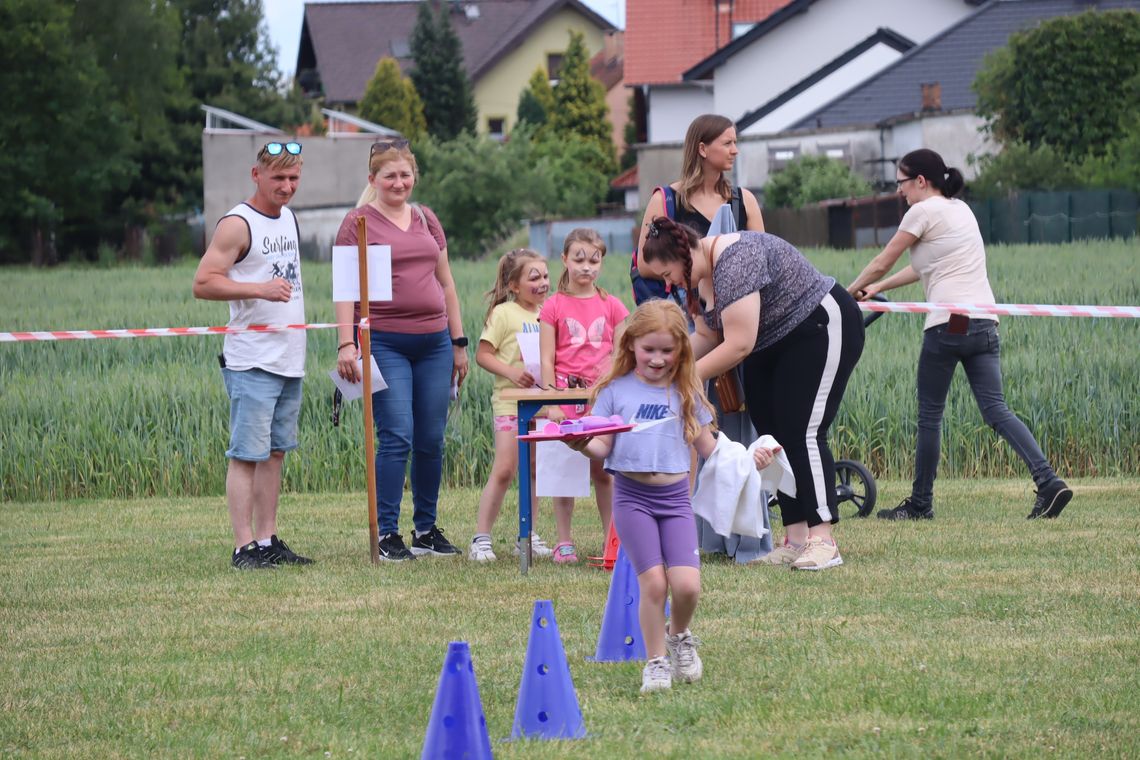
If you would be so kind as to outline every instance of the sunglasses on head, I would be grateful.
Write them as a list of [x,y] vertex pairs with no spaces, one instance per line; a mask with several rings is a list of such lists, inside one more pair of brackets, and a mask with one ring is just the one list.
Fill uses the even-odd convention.
[[289,142],[285,143],[275,142],[269,142],[263,147],[263,152],[271,156],[276,156],[280,155],[284,152],[294,155],[299,155],[302,150],[301,144],[297,142]]
[[370,155],[392,149],[399,150],[409,145],[409,140],[402,138],[375,142],[371,145]]

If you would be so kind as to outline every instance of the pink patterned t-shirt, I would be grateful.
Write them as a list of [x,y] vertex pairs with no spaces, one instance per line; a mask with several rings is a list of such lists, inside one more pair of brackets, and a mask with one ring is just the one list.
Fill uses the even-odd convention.
[[563,293],[556,293],[545,301],[540,314],[540,322],[553,326],[555,333],[555,369],[556,385],[566,388],[566,378],[571,375],[582,378],[589,387],[610,368],[615,328],[629,315],[629,309],[615,296],[609,295],[603,298],[599,292],[589,298],[579,298]]

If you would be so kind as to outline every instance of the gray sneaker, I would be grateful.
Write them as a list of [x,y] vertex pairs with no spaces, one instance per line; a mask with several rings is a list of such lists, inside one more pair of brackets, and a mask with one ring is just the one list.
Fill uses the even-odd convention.
[[697,647],[702,643],[687,629],[683,632],[675,635],[671,634],[666,634],[666,646],[672,666],[672,674],[675,679],[685,683],[692,683],[700,679],[703,673],[703,667],[702,662],[697,652]]
[[668,657],[658,657],[649,660],[643,670],[643,679],[640,692],[644,694],[672,689],[672,668]]

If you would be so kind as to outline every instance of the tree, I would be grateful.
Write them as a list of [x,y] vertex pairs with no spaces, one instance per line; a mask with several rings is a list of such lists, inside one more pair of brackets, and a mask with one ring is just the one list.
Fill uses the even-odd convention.
[[1021,141],[1013,141],[1004,145],[999,154],[983,156],[975,162],[979,169],[977,178],[971,182],[969,188],[972,196],[983,199],[1002,197],[1020,189],[1049,190],[1073,188],[1079,185],[1078,170],[1066,156],[1047,143],[1032,147]]
[[628,113],[623,132],[624,149],[620,158],[620,169],[624,171],[637,164],[637,152],[634,146],[639,142],[638,116],[637,101],[637,95],[632,90],[627,102]]
[[1122,93],[1120,84],[1140,74],[1140,12],[1134,10],[1092,11],[1049,19],[1033,29],[1011,35],[1008,45],[988,55],[972,86],[978,96],[978,112],[986,119],[993,136],[1003,143],[1021,142],[1033,150],[1046,144],[1070,159],[1083,160],[1086,155],[1103,155],[1126,115],[1140,108],[1136,93]]
[[423,103],[411,81],[402,75],[395,59],[387,56],[380,59],[373,77],[369,80],[359,107],[361,117],[396,130],[410,140],[417,140],[426,133],[426,124],[423,108]]
[[573,135],[587,141],[596,143],[602,164],[596,168],[607,174],[613,173],[615,162],[615,151],[612,138],[612,125],[607,116],[608,112],[603,85],[589,76],[589,64],[583,33],[571,30],[569,44],[563,59],[558,82],[554,88],[554,109],[547,118],[552,133],[564,138]]
[[462,46],[449,20],[449,4],[444,4],[437,15],[432,11],[429,2],[421,2],[411,40],[411,49],[414,65],[410,75],[416,90],[423,99],[423,109],[428,132],[440,140],[451,140],[463,132],[474,134],[476,127],[476,109],[472,87],[464,67]]
[[90,221],[104,212],[109,194],[127,184],[130,174],[126,117],[90,44],[75,40],[71,31],[74,4],[60,0],[2,0],[0,10],[0,96],[7,105],[0,123],[0,234],[0,261],[48,264],[58,261],[56,239],[67,235],[76,224]]
[[772,176],[764,189],[764,202],[766,206],[799,208],[810,203],[828,199],[866,195],[871,194],[871,187],[868,181],[856,173],[846,163],[821,155],[806,155],[793,160],[783,169]]
[[170,117],[189,103],[189,93],[178,65],[179,45],[179,17],[168,4],[142,0],[105,0],[100,3],[76,3],[71,28],[74,40],[91,47],[112,89],[108,98],[122,106],[129,136],[128,153],[131,164],[130,183],[109,199],[108,207],[116,211],[99,216],[87,231],[89,250],[101,240],[125,240],[132,256],[138,256],[143,229],[162,215],[189,206],[188,177],[174,157],[181,149],[178,142],[179,124]]
[[182,208],[200,208],[202,203],[201,151],[186,149],[192,145],[199,145],[202,120],[200,105],[207,104],[227,109],[270,125],[287,129],[308,122],[311,111],[295,87],[287,96],[282,94],[281,75],[276,66],[263,21],[261,0],[168,0],[178,15],[180,32],[179,67],[187,87],[186,95],[170,105],[168,117],[174,121],[175,143],[180,148],[172,158],[176,165],[172,169],[181,178]]
[[538,134],[547,123],[550,114],[554,109],[554,94],[546,70],[540,65],[532,74],[526,87],[521,94],[517,111],[517,121],[521,123],[526,122],[538,128]]

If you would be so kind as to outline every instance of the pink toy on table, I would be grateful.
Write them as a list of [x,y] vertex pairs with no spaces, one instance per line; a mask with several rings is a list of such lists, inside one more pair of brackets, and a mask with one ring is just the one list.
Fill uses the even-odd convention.
[[518,436],[519,440],[573,440],[581,438],[629,431],[633,429],[634,425],[625,423],[619,415],[604,417],[593,415],[588,415],[577,419],[565,420],[560,423],[548,422],[540,430],[526,435]]

